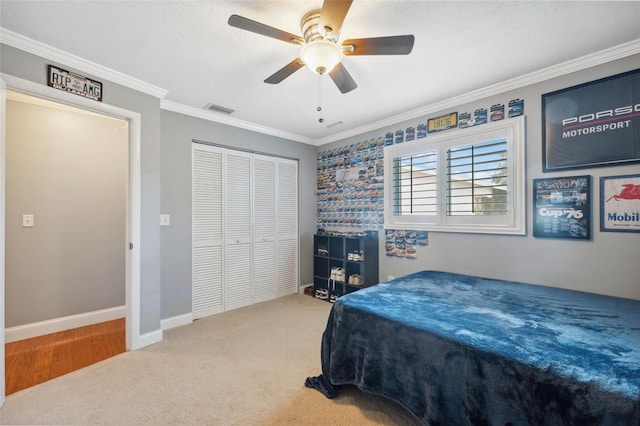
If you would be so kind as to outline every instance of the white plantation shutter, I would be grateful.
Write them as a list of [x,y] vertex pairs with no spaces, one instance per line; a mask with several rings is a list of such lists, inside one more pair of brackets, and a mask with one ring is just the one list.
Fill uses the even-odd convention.
[[465,129],[450,134],[445,132],[432,138],[384,147],[384,187],[385,195],[384,218],[386,228],[436,231],[522,235],[526,233],[525,144],[525,118],[522,116]]
[[192,151],[193,172],[192,197],[192,262],[193,280],[192,311],[194,319],[224,311],[222,294],[223,288],[222,261],[222,225],[223,221],[222,210],[222,149],[203,145],[194,144]]
[[491,141],[451,147],[447,151],[447,215],[507,215],[507,139],[500,139]]
[[411,215],[419,215],[428,216],[437,214],[437,150],[419,152],[394,158],[392,175],[394,180],[393,191],[393,212],[394,216]]

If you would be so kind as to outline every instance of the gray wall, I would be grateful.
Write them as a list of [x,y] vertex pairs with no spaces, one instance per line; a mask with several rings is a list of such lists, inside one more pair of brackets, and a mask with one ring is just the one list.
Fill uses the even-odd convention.
[[[80,71],[79,73],[103,82],[103,103],[140,113],[142,117],[141,170],[141,334],[160,329],[160,320],[191,312],[191,140],[196,139],[223,145],[299,159],[299,202],[300,284],[312,283],[312,266],[313,234],[315,230],[315,147],[283,139],[162,110],[159,99]],[[1,72],[46,85],[46,67],[49,63],[77,72],[65,64],[57,64],[15,48],[0,44]],[[171,214],[171,226],[160,228],[159,213]],[[85,312],[93,309],[89,305],[80,309]]]
[[[142,117],[141,176],[141,334],[160,329],[160,319],[188,313],[191,309],[191,168],[191,139],[198,139],[228,146],[270,153],[299,159],[300,284],[312,282],[312,236],[315,230],[315,152],[329,148],[325,146],[318,148],[161,110],[159,99],[96,77],[103,83],[104,103],[140,113]],[[638,165],[599,168],[543,175],[541,168],[541,117],[540,94],[636,68],[640,57],[638,55],[526,87],[456,108],[460,112],[516,98],[524,98],[527,118],[527,189],[530,199],[532,179],[545,176],[567,176],[575,174],[592,174],[594,186],[593,237],[592,242],[536,239],[531,236],[532,204],[527,207],[528,235],[524,237],[441,233],[430,233],[430,245],[420,250],[418,261],[395,259],[381,255],[381,277],[396,276],[427,268],[460,272],[562,287],[640,299],[640,264],[637,260],[640,244],[638,234],[600,233],[597,226],[599,220],[597,180],[599,176],[640,173]],[[46,84],[46,65],[52,61],[0,44],[0,71],[41,84]],[[366,139],[425,121],[421,118],[330,144],[340,146]],[[171,226],[160,228],[158,222],[160,212],[171,214]]]
[[[6,266],[5,279],[6,327],[12,327],[92,311],[125,305],[126,185],[128,154],[126,121],[18,101],[7,101],[6,172]],[[35,227],[22,227],[22,214],[35,214]]]
[[160,100],[154,97],[71,68],[65,64],[59,64],[8,46],[0,44],[0,56],[3,60],[0,64],[0,71],[27,80],[46,85],[46,65],[51,64],[56,65],[68,70],[78,72],[103,83],[103,103],[141,113],[141,275],[140,302],[140,334],[160,330],[160,305],[161,295],[160,262],[160,230],[158,225],[160,210]]
[[[475,109],[518,98],[525,99],[526,137],[527,234],[523,237],[429,232],[429,247],[418,248],[418,260],[387,257],[381,240],[380,278],[386,280],[389,275],[397,277],[425,269],[432,269],[540,284],[629,298],[640,299],[640,236],[636,233],[599,232],[599,177],[640,173],[640,164],[572,170],[555,173],[542,173],[541,95],[550,92],[638,68],[640,54],[549,80],[446,110],[346,139],[319,147],[318,151],[345,145],[379,136],[389,132],[426,122],[427,118],[449,113],[453,111],[473,113]],[[592,175],[592,241],[533,238],[532,233],[532,180],[536,178],[579,175]]]
[[162,318],[169,318],[191,312],[191,169],[191,148],[193,139],[239,149],[250,150],[299,160],[299,209],[298,218],[300,249],[300,284],[312,283],[312,269],[313,235],[315,231],[315,183],[316,147],[188,116],[168,111],[162,111],[161,118],[161,178],[162,196],[161,207],[162,213],[171,214],[171,226],[161,228],[162,260]]

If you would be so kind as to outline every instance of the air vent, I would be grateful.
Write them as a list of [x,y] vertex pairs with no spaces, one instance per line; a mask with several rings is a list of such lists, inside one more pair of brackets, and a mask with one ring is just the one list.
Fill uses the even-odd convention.
[[331,128],[337,126],[344,123],[342,122],[344,121],[337,121],[339,122],[335,122],[331,124],[327,125],[327,128]]
[[210,103],[204,107],[205,110],[227,114],[232,114],[235,110],[231,109],[220,106]]

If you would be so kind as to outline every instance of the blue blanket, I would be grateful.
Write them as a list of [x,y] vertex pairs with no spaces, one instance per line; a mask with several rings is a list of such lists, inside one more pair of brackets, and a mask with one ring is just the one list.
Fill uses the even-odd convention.
[[568,290],[433,271],[424,271],[343,296],[333,305],[322,340],[322,375],[307,378],[306,385],[317,389],[330,398],[335,397],[343,384],[354,385],[364,391],[387,397],[403,405],[425,425],[640,425],[640,301],[605,296]]

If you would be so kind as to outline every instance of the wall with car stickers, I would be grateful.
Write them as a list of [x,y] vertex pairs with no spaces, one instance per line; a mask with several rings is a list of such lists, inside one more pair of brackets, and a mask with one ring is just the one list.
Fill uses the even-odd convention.
[[[542,95],[565,88],[636,69],[640,54],[636,54],[573,72],[547,73],[548,79],[522,79],[527,85],[518,88],[512,81],[504,83],[505,91],[500,93],[492,87],[474,92],[422,109],[423,115],[416,118],[399,115],[398,123],[344,138],[318,148],[317,163],[316,226],[329,231],[355,232],[378,229],[381,279],[385,280],[425,269],[439,270],[578,290],[640,300],[640,265],[635,258],[640,250],[640,240],[633,234],[593,231],[590,240],[537,238],[533,233],[533,179],[572,176],[571,170],[552,173],[543,171],[542,140]],[[526,116],[525,144],[526,158],[526,236],[516,236],[464,233],[430,232],[420,239],[427,244],[418,244],[417,231],[383,229],[383,163],[385,146],[417,140],[427,141],[436,134],[454,134],[461,129],[515,117]],[[601,177],[637,174],[637,164],[592,168],[580,173],[591,175],[594,183]],[[600,198],[598,185],[591,186],[593,201]],[[592,223],[599,223],[601,213],[595,209],[592,213]]]
[[376,229],[382,227],[383,221],[383,197],[384,175],[383,164],[384,154],[382,137],[373,139],[319,152],[317,158],[317,211],[316,222],[318,228],[343,227],[352,227],[367,229]]
[[[430,133],[458,128],[466,128],[486,124],[488,120],[497,121],[505,118],[505,104],[495,104],[490,107],[491,113],[488,117],[487,107],[477,108],[472,115],[468,112],[453,112],[446,115],[447,121],[443,128],[423,122],[416,125],[389,132],[382,136],[320,151],[317,156],[317,210],[316,223],[318,228],[351,227],[375,229],[383,226],[384,147],[425,137]],[[513,99],[508,102],[508,118],[516,117],[524,114],[524,99]]]
[[[384,227],[384,147],[427,137],[431,133],[477,126],[509,117],[517,117],[524,114],[524,99],[514,99],[507,102],[509,112],[505,115],[505,104],[501,103],[475,109],[472,116],[469,112],[453,112],[393,131],[387,132],[382,136],[320,151],[317,156],[317,209],[316,222],[318,229],[355,228],[373,230]],[[414,236],[420,234],[422,245],[427,246],[427,233],[408,230],[387,230],[385,238],[385,252],[387,256],[410,259],[417,259],[418,255]],[[404,241],[405,235],[413,236],[408,242]]]

